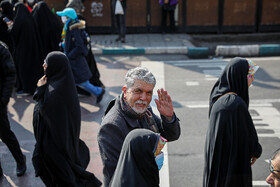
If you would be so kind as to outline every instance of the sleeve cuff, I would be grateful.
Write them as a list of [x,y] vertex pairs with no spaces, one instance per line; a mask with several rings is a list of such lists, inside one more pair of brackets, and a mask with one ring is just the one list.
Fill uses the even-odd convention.
[[173,124],[175,122],[176,118],[174,112],[172,118],[172,119],[173,120],[169,121],[163,116],[161,116],[162,120],[166,123],[169,124]]

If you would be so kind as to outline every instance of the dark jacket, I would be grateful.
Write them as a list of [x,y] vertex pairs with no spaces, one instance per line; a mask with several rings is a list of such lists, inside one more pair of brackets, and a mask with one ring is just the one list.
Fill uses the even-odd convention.
[[16,74],[14,62],[12,57],[7,47],[4,43],[0,42],[0,104],[1,108],[7,106],[8,103],[12,93],[13,88],[15,84],[15,80]]
[[[120,104],[120,96],[118,98],[110,102],[107,108],[98,133],[98,138],[97,138],[99,146],[101,157],[103,164],[104,186],[108,186],[116,168],[124,140],[128,133],[134,129],[141,128],[139,120],[128,117],[122,110]],[[180,135],[180,130],[179,119],[175,117],[175,122],[171,124],[166,123],[154,114],[150,108],[150,110],[152,113],[158,127],[160,134],[169,141],[173,141],[178,139]]]
[[0,14],[0,41],[4,42],[8,47],[11,53],[13,52],[13,46],[12,39],[8,32],[8,27],[6,23],[6,22],[2,19],[7,18],[12,21],[13,19],[13,5],[8,1],[2,1],[0,4],[0,8],[1,6],[2,10]]
[[65,53],[69,59],[74,78],[75,82],[76,83],[80,83],[84,82],[88,80],[92,77],[92,75],[89,68],[87,63],[86,56],[88,52],[87,48],[84,42],[85,42],[82,36],[82,32],[85,27],[85,22],[83,21],[78,21],[80,22],[72,23],[74,24],[69,23],[66,34],[65,43]]

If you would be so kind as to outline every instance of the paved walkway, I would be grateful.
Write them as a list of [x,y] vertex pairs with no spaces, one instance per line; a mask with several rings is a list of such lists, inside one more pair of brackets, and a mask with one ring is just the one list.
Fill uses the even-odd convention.
[[189,35],[185,34],[127,34],[126,37],[126,42],[124,43],[114,41],[117,37],[117,35],[91,35],[92,41],[92,46],[94,54],[124,54],[122,53],[131,54],[154,54],[173,53],[177,53],[186,54],[189,47],[195,47],[190,41]]
[[92,35],[92,49],[94,54],[167,54],[185,54],[190,57],[226,56],[248,56],[252,57],[257,56],[280,56],[280,33],[255,33],[253,34],[235,34],[227,35],[229,34],[219,35],[200,35],[178,34],[126,34],[126,43],[116,42],[117,35]]

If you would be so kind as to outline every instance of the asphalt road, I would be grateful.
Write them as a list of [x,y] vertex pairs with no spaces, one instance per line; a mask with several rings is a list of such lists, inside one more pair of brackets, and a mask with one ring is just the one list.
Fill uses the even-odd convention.
[[[101,79],[106,86],[106,93],[103,99],[99,105],[95,105],[95,97],[80,97],[82,117],[82,125],[81,138],[86,142],[90,149],[91,153],[91,161],[87,170],[94,172],[99,179],[102,179],[102,174],[101,163],[96,142],[96,135],[102,116],[107,104],[111,99],[120,94],[123,83],[124,76],[128,69],[141,65],[148,66],[156,76],[158,80],[158,86],[166,88],[173,99],[175,112],[181,121],[182,134],[178,141],[168,143],[167,150],[167,157],[168,164],[164,166],[164,171],[161,171],[161,187],[179,187],[183,186],[198,187],[202,185],[203,158],[204,144],[208,121],[208,100],[211,89],[217,78],[226,64],[227,59],[199,60],[201,59],[191,60],[183,55],[147,55],[143,56],[127,55],[104,55],[96,57],[101,75]],[[255,76],[255,80],[250,90],[250,111],[257,129],[260,141],[263,147],[263,154],[253,167],[253,181],[255,187],[267,186],[264,181],[268,173],[268,165],[266,161],[274,150],[280,147],[280,128],[278,123],[280,119],[280,76],[279,72],[280,66],[280,57],[275,57],[271,58],[252,58],[261,68]],[[0,157],[5,176],[0,182],[0,186],[7,187],[13,186],[26,187],[34,186],[39,187],[44,186],[40,180],[34,177],[34,171],[31,161],[33,147],[35,142],[32,127],[32,115],[34,104],[31,96],[27,97],[18,97],[14,94],[9,104],[9,118],[13,129],[19,140],[22,148],[27,157],[27,161],[28,167],[26,175],[22,177],[16,177],[15,170],[15,163],[10,153],[4,144],[0,141]]]
[[[191,182],[191,186],[202,186],[203,164],[204,145],[206,132],[208,123],[208,101],[210,92],[217,78],[225,66],[228,59],[214,59],[212,60],[195,60],[173,61],[165,61],[165,74],[166,88],[172,96],[175,104],[176,113],[180,117],[182,126],[182,133],[181,137],[177,142],[171,143],[168,146],[170,181],[170,186],[183,186]],[[258,133],[260,142],[263,147],[263,154],[253,167],[253,182],[254,186],[268,186],[264,181],[268,173],[268,165],[266,161],[270,156],[273,151],[280,147],[280,128],[278,123],[280,118],[280,75],[277,70],[280,66],[278,57],[272,58],[253,58],[254,61],[261,67],[255,76],[255,80],[249,91],[250,95],[250,111]]]

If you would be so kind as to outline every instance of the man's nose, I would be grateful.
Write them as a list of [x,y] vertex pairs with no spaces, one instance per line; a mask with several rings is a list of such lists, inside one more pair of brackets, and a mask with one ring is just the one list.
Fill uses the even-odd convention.
[[142,92],[140,96],[141,101],[142,100],[146,100],[147,96],[148,95],[144,92]]
[[266,178],[266,182],[269,184],[270,184],[274,185],[273,174],[269,173],[271,174]]

